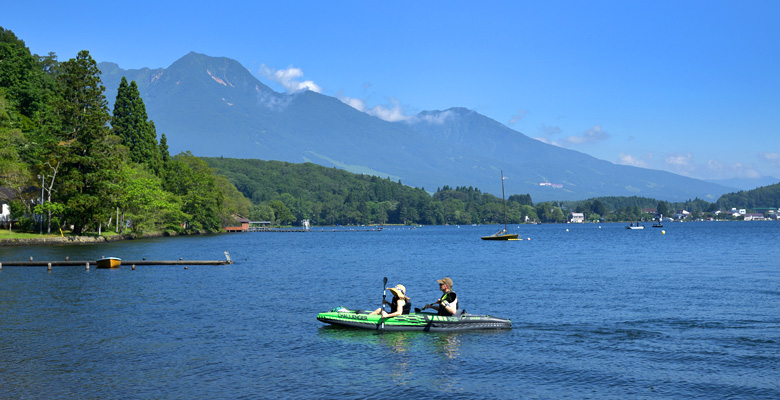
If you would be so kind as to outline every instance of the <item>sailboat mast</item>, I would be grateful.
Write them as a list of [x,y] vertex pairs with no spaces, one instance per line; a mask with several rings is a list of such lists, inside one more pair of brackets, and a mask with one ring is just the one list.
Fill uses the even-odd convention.
[[505,232],[507,232],[507,217],[505,199],[504,185],[503,181],[504,179],[503,175],[503,171],[501,169],[501,173],[502,193],[502,201],[504,209]]

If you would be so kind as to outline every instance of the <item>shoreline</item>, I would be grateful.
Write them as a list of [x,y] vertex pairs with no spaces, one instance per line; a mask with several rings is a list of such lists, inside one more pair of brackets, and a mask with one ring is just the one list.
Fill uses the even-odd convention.
[[194,233],[186,235],[181,235],[174,232],[151,232],[140,235],[136,234],[120,234],[108,236],[60,236],[28,238],[0,239],[0,247],[47,245],[87,245],[120,241],[162,237],[199,235],[204,233]]

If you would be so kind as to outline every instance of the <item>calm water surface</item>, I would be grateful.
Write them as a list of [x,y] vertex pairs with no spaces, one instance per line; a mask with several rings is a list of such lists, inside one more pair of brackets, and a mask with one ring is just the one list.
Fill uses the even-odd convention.
[[[489,243],[478,238],[498,230],[496,226],[430,227],[364,232],[261,233],[142,240],[90,246],[0,248],[0,260],[120,257],[127,259],[221,259],[226,249],[237,263],[226,266],[153,266],[87,271],[82,267],[4,267],[0,273],[0,398],[384,398],[388,397],[478,399],[507,398],[733,398],[780,399],[780,223],[772,222],[670,223],[663,229],[627,230],[620,224],[515,226],[510,229],[531,240]],[[381,304],[382,278],[387,276],[390,284],[403,283],[416,308],[439,297],[436,279],[451,276],[463,307],[472,313],[491,314],[513,320],[512,330],[442,334],[365,332],[333,328],[316,321],[316,313],[338,306],[370,310]]]

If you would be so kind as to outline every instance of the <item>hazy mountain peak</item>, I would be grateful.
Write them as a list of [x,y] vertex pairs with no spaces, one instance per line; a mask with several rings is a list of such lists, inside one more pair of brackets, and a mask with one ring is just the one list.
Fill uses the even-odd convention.
[[114,63],[100,63],[109,102],[113,102],[121,76],[137,82],[150,119],[154,120],[159,133],[165,133],[172,153],[188,150],[199,156],[219,156],[295,162],[311,162],[354,172],[397,177],[407,184],[420,187],[473,186],[495,194],[500,187],[498,177],[500,169],[510,178],[505,183],[508,194],[530,194],[534,201],[555,200],[577,200],[603,196],[641,196],[676,201],[698,197],[712,201],[728,191],[725,187],[669,173],[613,164],[575,151],[544,144],[475,111],[460,107],[421,112],[405,122],[389,122],[353,107],[336,98],[311,91],[277,93],[265,85],[235,60],[191,52],[164,69],[123,70]]

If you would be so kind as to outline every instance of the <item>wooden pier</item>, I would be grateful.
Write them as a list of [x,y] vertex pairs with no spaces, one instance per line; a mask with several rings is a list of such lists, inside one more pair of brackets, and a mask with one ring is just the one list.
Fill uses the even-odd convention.
[[[177,260],[148,260],[144,258],[140,260],[122,260],[122,265],[128,266],[132,265],[133,269],[137,265],[181,265],[185,266],[196,265],[226,265],[234,263],[226,250],[225,252],[226,260],[185,260],[181,258]],[[88,269],[92,266],[97,266],[97,260],[88,260],[72,261],[68,259],[64,260],[36,261],[31,257],[29,261],[0,261],[0,271],[4,266],[25,267],[48,267],[49,270],[54,266],[83,266]]]

